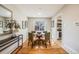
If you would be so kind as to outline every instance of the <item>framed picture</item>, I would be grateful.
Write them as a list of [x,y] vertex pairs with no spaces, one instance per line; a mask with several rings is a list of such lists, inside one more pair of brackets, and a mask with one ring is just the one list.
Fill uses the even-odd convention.
[[26,20],[25,22],[25,26],[27,29],[28,25],[28,22]]
[[28,25],[27,21],[22,21],[22,29],[27,29],[25,28],[29,26]]
[[44,31],[45,24],[43,24],[45,23],[41,21],[37,21],[35,24],[35,31]]
[[24,21],[22,21],[22,29],[24,29],[24,25],[25,27],[24,22]]
[[77,25],[75,26],[79,26],[79,22],[74,23]]
[[0,28],[3,28],[3,21],[0,21]]
[[54,27],[54,19],[51,24],[51,27]]

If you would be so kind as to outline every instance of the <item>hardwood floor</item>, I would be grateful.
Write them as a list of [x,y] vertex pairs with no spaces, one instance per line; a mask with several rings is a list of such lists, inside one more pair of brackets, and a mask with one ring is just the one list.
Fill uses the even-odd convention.
[[30,47],[30,46],[27,45],[27,42],[24,43],[23,47],[19,52],[18,50],[17,54],[67,54],[67,52],[63,49],[60,47],[60,43],[56,41],[57,42],[52,42],[51,45],[52,43],[51,47],[49,44],[47,48],[46,48],[42,46],[38,47],[39,46],[35,46],[32,50]]

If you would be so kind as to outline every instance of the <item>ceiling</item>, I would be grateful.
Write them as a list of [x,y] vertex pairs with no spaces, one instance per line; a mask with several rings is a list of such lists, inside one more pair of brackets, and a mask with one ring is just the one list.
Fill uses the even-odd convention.
[[6,5],[6,4],[4,5],[13,11],[13,12],[17,11],[16,12],[24,14],[25,16],[32,17],[51,17],[57,13],[55,12],[57,12],[65,5],[63,4],[8,4]]

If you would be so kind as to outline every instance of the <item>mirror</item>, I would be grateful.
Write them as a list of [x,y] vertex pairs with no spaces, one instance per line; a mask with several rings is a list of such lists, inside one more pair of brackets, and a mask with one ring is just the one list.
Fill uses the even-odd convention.
[[9,22],[11,22],[12,18],[12,11],[5,7],[6,6],[0,5],[0,35],[3,34],[10,33],[9,30],[10,29],[6,27]]

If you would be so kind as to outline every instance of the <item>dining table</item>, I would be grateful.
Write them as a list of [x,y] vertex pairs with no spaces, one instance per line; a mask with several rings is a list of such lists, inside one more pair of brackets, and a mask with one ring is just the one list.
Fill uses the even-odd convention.
[[47,46],[45,40],[45,34],[42,32],[38,32],[34,33],[34,42],[32,47],[36,45],[38,45],[40,47],[41,46],[45,46],[47,49]]

